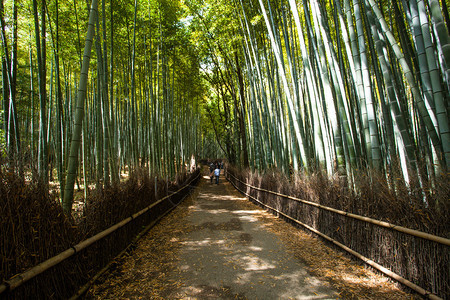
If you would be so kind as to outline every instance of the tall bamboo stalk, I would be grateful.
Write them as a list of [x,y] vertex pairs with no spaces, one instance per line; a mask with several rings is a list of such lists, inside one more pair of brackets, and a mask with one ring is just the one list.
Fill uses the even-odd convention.
[[78,153],[80,146],[82,126],[84,111],[84,103],[86,96],[86,91],[88,75],[90,57],[95,28],[96,20],[98,16],[98,12],[97,10],[98,4],[97,0],[92,0],[89,17],[88,29],[87,31],[83,58],[82,69],[80,75],[80,79],[78,91],[76,112],[74,120],[74,128],[70,148],[70,153],[68,163],[68,168],[67,177],[63,202],[63,209],[66,214],[70,214],[72,209],[74,186],[77,172],[78,162]]

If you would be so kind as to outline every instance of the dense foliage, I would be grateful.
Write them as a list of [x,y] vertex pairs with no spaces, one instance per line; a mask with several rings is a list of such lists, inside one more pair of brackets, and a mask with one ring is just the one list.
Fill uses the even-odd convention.
[[173,177],[194,155],[208,157],[225,155],[229,161],[264,169],[274,166],[285,171],[325,169],[330,175],[337,171],[352,178],[356,169],[369,168],[383,171],[396,187],[395,177],[408,184],[412,180],[426,184],[447,171],[450,159],[448,112],[449,82],[449,25],[447,3],[443,1],[376,2],[372,0],[318,1],[253,1],[191,0],[179,1],[157,0],[126,2],[116,0],[91,2],[99,10],[94,16],[91,50],[86,53],[89,57],[86,86],[81,85],[84,75],[80,77],[90,9],[83,1],[10,1],[1,1],[3,72],[2,153],[9,157],[9,167],[20,174],[31,172],[46,182],[56,169],[59,183],[63,187],[69,164],[71,141],[75,136],[76,107],[83,107],[83,128],[80,134],[80,159],[75,168],[86,184],[118,182],[120,170],[148,164],[152,170]]
[[[110,1],[92,2],[92,7],[87,6],[85,1],[2,1],[3,96],[1,117],[2,133],[1,143],[2,155],[7,156],[10,170],[21,175],[31,175],[45,183],[57,179],[63,195],[65,180],[73,179],[69,166],[73,166],[79,184],[82,177],[84,186],[117,183],[121,173],[142,166],[149,166],[150,171],[172,178],[190,164],[191,157],[201,153],[202,136],[209,135],[201,130],[200,105],[204,92],[204,86],[200,77],[198,51],[190,39],[190,32],[183,20],[186,13],[185,7],[178,1],[156,1],[136,2]],[[94,12],[91,32],[87,31],[90,11]],[[83,128],[77,137],[78,109]],[[72,141],[81,141],[74,147]],[[93,44],[85,44],[85,38]]]
[[201,43],[203,74],[212,90],[207,107],[213,123],[217,124],[219,140],[230,161],[262,169],[275,167],[287,172],[326,170],[329,175],[337,173],[347,176],[351,186],[359,169],[385,173],[392,189],[419,184],[425,202],[432,198],[429,187],[434,187],[437,179],[447,173],[450,161],[450,142],[448,111],[450,79],[449,74],[449,21],[446,1],[374,1],[370,0],[318,1],[263,1],[186,1],[194,18],[192,25]]

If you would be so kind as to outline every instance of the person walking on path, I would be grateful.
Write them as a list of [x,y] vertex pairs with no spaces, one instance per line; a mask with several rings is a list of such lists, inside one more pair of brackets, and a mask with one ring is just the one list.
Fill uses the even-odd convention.
[[216,167],[214,171],[214,174],[216,178],[216,184],[220,184],[219,183],[220,169],[219,164],[216,164]]
[[211,162],[209,167],[210,173],[210,182],[213,183],[214,169],[215,171],[215,165]]

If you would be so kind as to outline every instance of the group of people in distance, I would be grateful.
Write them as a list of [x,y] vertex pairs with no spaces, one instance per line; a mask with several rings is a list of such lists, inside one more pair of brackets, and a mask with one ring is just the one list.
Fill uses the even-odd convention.
[[214,162],[216,163],[211,162],[209,166],[210,172],[210,179],[212,184],[214,176],[216,180],[215,181],[216,184],[219,184],[220,170],[223,169],[223,162]]

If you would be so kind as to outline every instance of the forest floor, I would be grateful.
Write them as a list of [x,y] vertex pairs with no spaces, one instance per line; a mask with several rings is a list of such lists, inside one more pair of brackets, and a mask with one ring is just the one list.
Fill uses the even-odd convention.
[[398,289],[395,283],[338,252],[319,239],[281,220],[250,202],[221,177],[219,185],[209,182],[209,177],[205,176],[193,194],[189,197],[142,238],[131,253],[118,259],[114,268],[104,275],[88,292],[87,298],[104,299],[422,299],[418,296],[406,293]]

